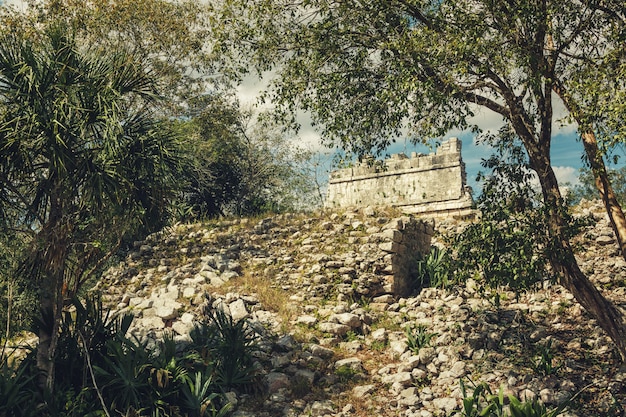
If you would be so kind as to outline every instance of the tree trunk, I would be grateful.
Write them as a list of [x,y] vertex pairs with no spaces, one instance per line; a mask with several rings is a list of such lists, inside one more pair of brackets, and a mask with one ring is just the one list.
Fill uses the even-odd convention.
[[44,281],[40,289],[39,301],[40,305],[41,323],[38,333],[38,341],[36,358],[37,360],[37,367],[40,372],[39,382],[40,388],[52,393],[54,389],[55,367],[55,359],[63,306],[63,298],[62,294],[63,282],[63,269],[55,273],[43,277]]
[[561,284],[572,293],[581,306],[595,318],[599,325],[607,334],[615,344],[620,355],[622,362],[626,362],[626,328],[623,315],[610,301],[605,298],[583,273],[576,262],[563,262],[552,258],[551,263],[556,271],[560,271],[561,278]]
[[54,322],[50,320],[54,317],[54,302],[50,293],[45,289],[40,289],[41,293],[39,297],[41,321],[38,331],[38,342],[36,354],[36,361],[39,372],[39,385],[42,390],[46,390],[52,392],[54,384],[54,357],[56,346],[54,334],[55,330]]
[[626,361],[626,328],[623,315],[611,302],[604,297],[581,270],[576,260],[566,232],[567,225],[562,213],[564,209],[556,177],[550,164],[549,157],[541,154],[535,154],[530,156],[531,163],[537,172],[542,189],[545,203],[549,210],[548,227],[549,238],[552,246],[549,255],[550,264],[559,278],[560,284],[570,291],[585,310],[590,313],[615,344],[623,362]]
[[626,218],[610,183],[605,165],[597,144],[597,140],[593,131],[588,131],[581,134],[583,144],[595,181],[596,188],[598,189],[620,248],[622,257],[626,260]]
[[[72,235],[71,225],[64,221],[61,200],[56,193],[52,193],[50,213],[48,221],[35,240],[37,242],[34,248],[33,259],[41,283],[39,296],[40,310],[42,321],[38,334],[39,342],[37,348],[37,366],[40,372],[39,382],[42,389],[52,393],[54,389],[55,367],[55,358],[63,306],[63,292],[66,263],[69,246],[68,237]],[[54,190],[61,189],[58,183]]]

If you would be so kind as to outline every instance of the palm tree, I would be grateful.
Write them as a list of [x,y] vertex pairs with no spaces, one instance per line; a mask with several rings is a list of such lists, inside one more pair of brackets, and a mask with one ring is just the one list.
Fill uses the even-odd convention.
[[42,373],[41,384],[52,391],[54,383],[54,359],[60,318],[65,302],[76,294],[81,285],[119,246],[124,238],[142,226],[156,226],[164,217],[178,163],[177,140],[159,121],[153,111],[160,102],[156,81],[145,64],[122,52],[99,53],[79,47],[67,29],[58,24],[43,28],[40,41],[34,42],[20,32],[0,35],[0,221],[4,227],[21,234],[28,244],[23,254],[20,273],[38,284],[41,315],[37,327],[38,336],[37,365]]

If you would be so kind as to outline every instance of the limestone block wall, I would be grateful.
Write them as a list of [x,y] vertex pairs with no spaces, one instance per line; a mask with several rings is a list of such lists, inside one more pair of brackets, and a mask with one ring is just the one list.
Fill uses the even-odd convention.
[[362,162],[353,167],[332,172],[330,176],[326,206],[331,208],[369,206],[395,206],[408,213],[424,213],[444,215],[470,213],[473,203],[470,190],[466,185],[466,174],[461,155],[461,141],[455,137],[440,144],[435,153],[427,155],[412,153],[411,157],[401,154],[395,154],[384,161],[370,162]]

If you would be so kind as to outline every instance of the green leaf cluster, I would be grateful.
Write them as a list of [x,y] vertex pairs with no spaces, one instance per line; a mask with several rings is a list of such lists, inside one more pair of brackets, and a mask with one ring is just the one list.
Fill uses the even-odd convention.
[[156,82],[146,65],[124,51],[115,51],[102,55],[79,47],[74,37],[61,24],[51,24],[41,30],[41,42],[33,43],[23,32],[1,33],[0,40],[0,222],[22,246],[16,257],[20,267],[3,271],[20,276],[19,282],[37,283],[42,299],[50,299],[50,304],[39,308],[53,308],[59,318],[62,298],[71,298],[102,264],[128,237],[163,226],[166,219],[168,200],[171,196],[179,159],[176,155],[179,142],[154,114],[154,107],[159,99]]
[[426,325],[421,324],[416,325],[418,326],[410,325],[405,326],[405,334],[407,338],[407,345],[410,351],[417,355],[422,348],[429,346],[432,339],[438,335],[437,333],[428,332]]
[[241,107],[235,99],[220,95],[206,95],[194,101],[188,120],[178,123],[189,140],[189,162],[182,173],[186,181],[181,195],[182,204],[188,207],[188,217],[200,218],[221,215],[253,215],[263,212],[281,212],[315,206],[312,196],[315,191],[311,177],[304,169],[305,164],[312,156],[277,126],[263,120],[262,115]]
[[169,115],[181,112],[187,100],[203,92],[218,81],[210,67],[205,45],[209,36],[204,6],[194,1],[182,1],[146,0],[142,1],[124,0],[90,1],[70,0],[48,0],[41,2],[28,1],[26,6],[18,8],[0,7],[0,21],[7,32],[21,32],[35,43],[42,39],[36,28],[53,21],[61,24],[74,34],[79,44],[86,45],[102,54],[112,50],[127,50],[135,57],[146,62],[158,78],[162,94],[168,97],[168,101],[163,103]]
[[[40,369],[52,366],[63,307],[124,243],[163,226],[167,222],[169,207],[178,179],[181,141],[155,113],[161,98],[158,89],[158,82],[148,65],[125,50],[112,50],[105,53],[79,44],[74,33],[60,22],[49,22],[36,29],[38,43],[26,31],[0,32],[0,224],[14,240],[16,266],[2,271],[17,277],[15,281],[24,288],[29,284],[36,292],[39,301],[33,308],[43,314],[42,321],[51,317],[52,326],[39,327],[42,353],[38,357]],[[18,305],[19,299],[8,299],[6,314],[11,319],[9,308]],[[47,368],[48,384],[52,385],[55,372]]]
[[417,261],[417,269],[416,273],[417,287],[420,288],[429,286],[437,288],[447,288],[456,280],[452,277],[453,273],[450,255],[446,250],[432,245],[430,252],[426,255],[424,259]]

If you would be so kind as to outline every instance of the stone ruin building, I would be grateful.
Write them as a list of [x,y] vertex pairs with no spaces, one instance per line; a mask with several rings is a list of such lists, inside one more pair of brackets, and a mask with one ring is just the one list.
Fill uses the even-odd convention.
[[393,155],[384,161],[363,161],[350,168],[333,171],[330,176],[326,204],[328,208],[375,206],[391,206],[396,207],[407,213],[442,217],[453,216],[458,217],[471,215],[473,203],[470,187],[466,186],[466,171],[461,155],[461,141],[456,138],[450,138],[439,146],[435,152],[427,155],[412,153],[410,158],[402,153]]

